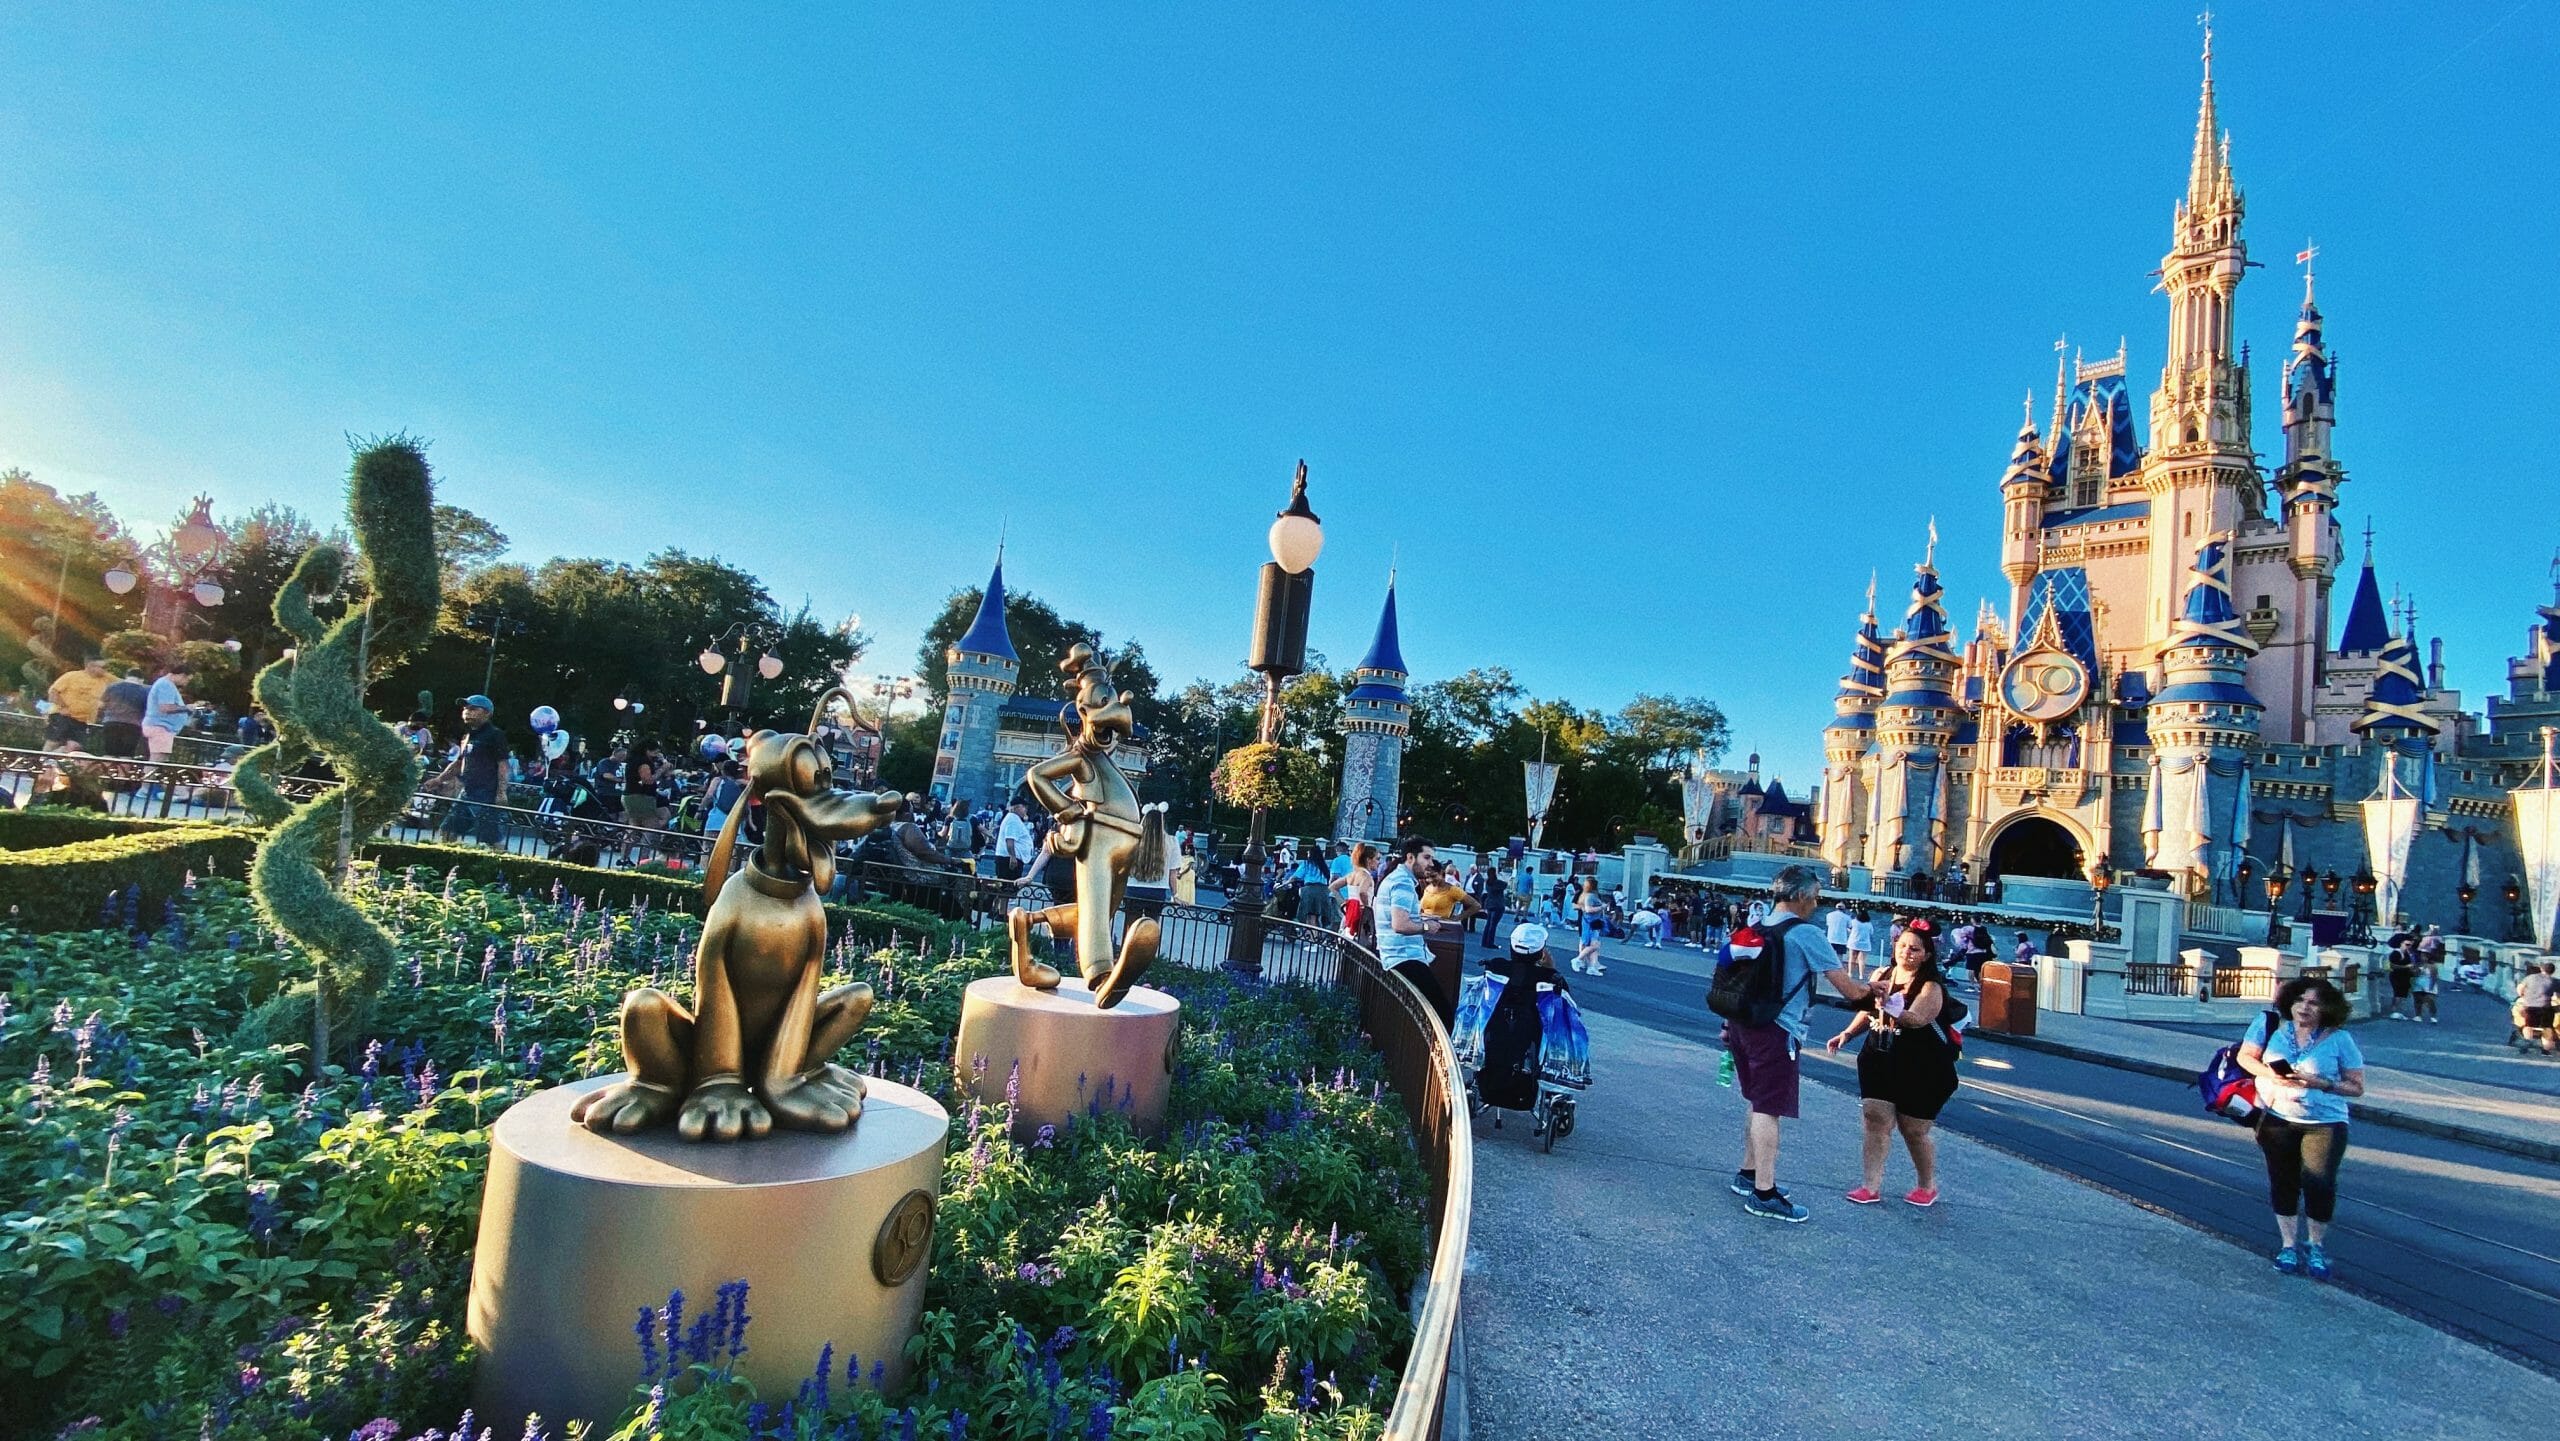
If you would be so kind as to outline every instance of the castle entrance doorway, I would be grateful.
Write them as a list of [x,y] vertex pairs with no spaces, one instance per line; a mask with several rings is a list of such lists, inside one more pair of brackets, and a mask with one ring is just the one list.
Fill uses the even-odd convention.
[[2041,816],[2025,816],[2007,824],[1993,841],[1986,870],[1989,876],[2028,876],[2078,880],[2084,877],[2085,871],[2079,843],[2060,823]]

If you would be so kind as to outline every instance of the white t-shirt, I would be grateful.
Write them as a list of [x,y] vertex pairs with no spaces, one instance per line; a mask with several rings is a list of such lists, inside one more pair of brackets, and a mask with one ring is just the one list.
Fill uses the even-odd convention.
[[1827,913],[1825,925],[1827,938],[1835,949],[1847,948],[1852,940],[1854,920],[1845,909],[1834,908]]
[[1034,846],[1032,831],[1027,821],[1008,810],[1000,823],[997,840],[997,853],[1007,859],[1027,863],[1032,857]]
[[1876,952],[1878,939],[1876,924],[1872,919],[1855,921],[1849,948],[1858,953],[1871,955]]

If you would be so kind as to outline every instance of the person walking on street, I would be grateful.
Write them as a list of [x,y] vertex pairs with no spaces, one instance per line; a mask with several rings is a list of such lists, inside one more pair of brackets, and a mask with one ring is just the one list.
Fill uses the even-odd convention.
[[1925,920],[1916,922],[1898,938],[1892,967],[1875,978],[1875,992],[1825,1048],[1833,1054],[1864,1033],[1857,1064],[1864,1125],[1861,1184],[1846,1195],[1853,1204],[1872,1205],[1882,1201],[1881,1189],[1893,1133],[1898,1129],[1914,1166],[1916,1185],[1904,1198],[1909,1205],[1926,1208],[1939,1198],[1933,1126],[1958,1084],[1956,1046],[1943,1022],[1947,1017],[1945,979],[1938,961],[1936,937]]
[[112,679],[104,657],[90,655],[79,668],[63,672],[50,685],[45,696],[53,708],[47,720],[43,747],[48,750],[79,749],[87,742],[89,727],[98,721],[102,698]]
[[2280,989],[2274,1009],[2253,1021],[2236,1054],[2239,1065],[2257,1078],[2257,1138],[2268,1168],[2271,1200],[2281,1243],[2273,1259],[2277,1271],[2326,1279],[2332,1267],[2323,1242],[2334,1211],[2339,1168],[2348,1145],[2349,1099],[2364,1094],[2364,1057],[2346,1025],[2352,1011],[2343,993],[2324,978],[2297,978]]
[[2440,1024],[2438,997],[2442,981],[2443,949],[2440,942],[2433,951],[2421,943],[2412,980],[2412,996],[2414,1019],[2431,1024]]
[[1500,951],[1500,928],[1507,910],[1509,888],[1498,867],[1486,864],[1474,875],[1470,888],[1471,894],[1482,910],[1484,918],[1482,937],[1484,947],[1490,951]]
[[501,818],[496,808],[502,796],[510,751],[504,731],[493,723],[494,702],[484,695],[474,695],[462,701],[463,742],[451,760],[427,783],[432,787],[458,775],[462,794],[439,828],[440,836],[452,838],[468,834],[492,848],[502,844]]
[[2387,959],[2387,975],[2392,998],[2388,1017],[2399,1022],[2410,1018],[2404,1013],[2412,994],[2417,956],[2417,942],[2414,936],[2404,931],[2395,939]]
[[1008,805],[998,828],[996,843],[996,875],[1000,880],[1015,881],[1024,877],[1030,866],[1035,848],[1032,831],[1026,815],[1027,804],[1017,800]]
[[1344,933],[1358,939],[1371,928],[1371,910],[1379,882],[1371,869],[1376,859],[1376,848],[1365,840],[1352,845],[1339,873],[1331,876],[1327,886],[1338,898]]
[[[180,686],[181,678],[192,679],[193,666],[183,661],[168,665],[147,689],[140,732],[150,761],[166,763],[172,760],[177,736],[193,718]],[[168,772],[154,772],[156,779],[141,792],[147,802],[160,800]]]
[[1605,906],[1598,893],[1596,877],[1586,875],[1573,905],[1580,928],[1580,943],[1572,962],[1574,971],[1600,976],[1606,975],[1600,952],[1600,933]]
[[2528,968],[2520,977],[2517,989],[2517,1008],[2520,1014],[2522,1049],[2529,1050],[2537,1041],[2544,1056],[2552,1056],[2560,1047],[2560,1038],[2554,1034],[2555,996],[2560,994],[2560,977],[2556,977],[2554,963],[2545,960],[2538,969]]
[[1778,1187],[1776,1177],[1782,1121],[1799,1115],[1800,1055],[1817,978],[1826,979],[1846,1000],[1862,1002],[1872,989],[1847,971],[1811,917],[1817,908],[1822,880],[1810,867],[1789,864],[1769,882],[1775,922],[1765,934],[1750,925],[1737,930],[1730,947],[1739,957],[1745,947],[1777,949],[1775,973],[1780,1003],[1775,1017],[1764,1025],[1726,1021],[1721,1038],[1734,1063],[1735,1080],[1747,1106],[1743,1162],[1730,1185],[1751,1215],[1795,1224],[1809,1219],[1809,1213]]

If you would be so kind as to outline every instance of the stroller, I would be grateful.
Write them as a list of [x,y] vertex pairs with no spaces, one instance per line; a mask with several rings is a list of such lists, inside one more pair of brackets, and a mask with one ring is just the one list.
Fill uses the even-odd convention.
[[1578,1099],[1591,1083],[1589,1036],[1567,987],[1545,961],[1543,928],[1532,925],[1518,928],[1532,933],[1533,950],[1519,951],[1463,982],[1452,1041],[1465,1072],[1470,1116],[1492,1111],[1497,1129],[1504,1110],[1529,1110],[1543,1152],[1573,1130]]

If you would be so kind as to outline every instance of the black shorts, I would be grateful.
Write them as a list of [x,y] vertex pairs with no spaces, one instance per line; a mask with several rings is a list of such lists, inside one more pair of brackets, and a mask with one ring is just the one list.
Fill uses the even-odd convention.
[[88,725],[67,711],[57,710],[48,715],[45,730],[45,740],[52,744],[86,743]]
[[2551,1029],[2555,1015],[2555,1007],[2550,1005],[2528,1006],[2523,1008],[2524,1026],[2528,1029]]

